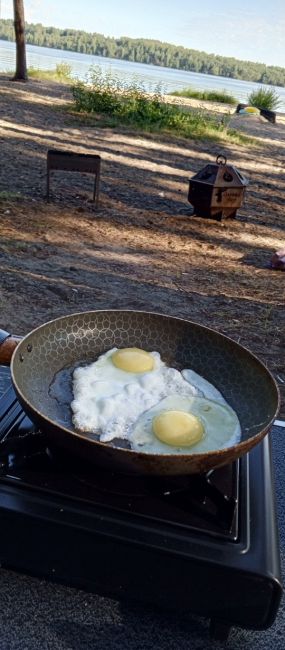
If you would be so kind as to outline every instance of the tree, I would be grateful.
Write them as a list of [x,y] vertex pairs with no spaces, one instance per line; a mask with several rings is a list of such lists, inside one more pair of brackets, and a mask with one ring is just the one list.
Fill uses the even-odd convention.
[[14,10],[14,25],[16,45],[16,67],[15,74],[12,80],[19,80],[24,81],[28,79],[27,71],[26,56],[25,30],[24,7],[23,0],[13,0]]

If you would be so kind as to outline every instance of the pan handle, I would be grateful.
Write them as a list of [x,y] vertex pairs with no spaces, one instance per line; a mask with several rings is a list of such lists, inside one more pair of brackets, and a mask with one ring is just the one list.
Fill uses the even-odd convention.
[[11,360],[12,355],[14,351],[21,339],[21,337],[14,336],[5,331],[0,329],[0,365],[9,365]]

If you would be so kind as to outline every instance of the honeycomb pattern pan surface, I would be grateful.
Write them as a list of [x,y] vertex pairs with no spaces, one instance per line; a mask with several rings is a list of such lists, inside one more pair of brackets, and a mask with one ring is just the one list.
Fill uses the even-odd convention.
[[[104,310],[69,315],[44,324],[27,335],[16,348],[11,363],[12,378],[17,395],[25,411],[50,437],[54,443],[93,462],[121,471],[173,475],[205,472],[212,468],[229,463],[248,451],[263,438],[269,430],[278,412],[279,396],[274,379],[262,363],[244,347],[213,330],[193,322],[154,313],[112,310]],[[72,369],[79,364],[91,363],[101,354],[114,347],[136,347],[158,351],[167,364],[178,369],[191,368],[204,377],[218,388],[238,415],[242,430],[241,442],[233,447],[203,454],[163,455],[137,452],[121,447],[119,443],[102,443],[74,430],[71,419],[70,396],[66,390]],[[56,397],[52,389],[58,376]]]

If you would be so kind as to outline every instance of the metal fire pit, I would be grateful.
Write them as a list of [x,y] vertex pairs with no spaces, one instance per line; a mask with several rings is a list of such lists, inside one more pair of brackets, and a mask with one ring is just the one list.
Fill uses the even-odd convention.
[[227,165],[227,158],[219,154],[216,159],[216,164],[208,164],[194,176],[189,180],[189,188],[188,199],[194,208],[194,214],[199,217],[215,219],[221,221],[222,218],[235,217],[237,209],[242,205],[245,189],[248,184],[248,180],[233,166]]

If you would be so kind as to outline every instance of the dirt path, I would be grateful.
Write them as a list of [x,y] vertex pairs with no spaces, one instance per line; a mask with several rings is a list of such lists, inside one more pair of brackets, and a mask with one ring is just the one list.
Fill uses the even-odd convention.
[[[0,243],[0,282],[1,327],[23,334],[39,324],[60,315],[96,308],[129,308],[157,311],[187,318],[215,328],[237,340],[258,355],[273,372],[284,395],[285,378],[284,359],[284,273],[271,270],[268,266],[272,252],[285,245],[284,223],[285,157],[285,120],[279,117],[276,126],[253,118],[232,117],[230,125],[259,137],[258,145],[249,147],[196,142],[162,137],[150,137],[81,125],[65,111],[54,109],[71,100],[68,90],[56,84],[34,82],[12,84],[2,77],[0,91],[0,138],[1,150],[0,215],[1,236]],[[220,223],[189,216],[188,179],[208,162],[214,162],[217,154],[224,154],[249,180],[245,202],[236,219]],[[100,154],[102,158],[102,174],[99,208],[95,213],[91,200],[93,182],[89,175],[58,174],[51,180],[52,202],[48,205],[45,201],[46,173],[46,151],[52,147]]]

